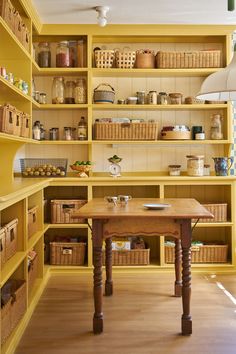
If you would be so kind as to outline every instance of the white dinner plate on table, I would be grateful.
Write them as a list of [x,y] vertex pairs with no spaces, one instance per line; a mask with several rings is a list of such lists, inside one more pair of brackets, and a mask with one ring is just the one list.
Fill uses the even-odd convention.
[[146,209],[155,210],[159,210],[167,208],[171,206],[170,204],[160,203],[150,203],[146,204],[143,204],[143,205]]

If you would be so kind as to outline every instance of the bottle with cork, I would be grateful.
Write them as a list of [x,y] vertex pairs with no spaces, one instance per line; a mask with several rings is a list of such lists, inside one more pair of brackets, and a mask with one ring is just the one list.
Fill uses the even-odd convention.
[[85,117],[81,116],[81,118],[78,124],[78,140],[86,140],[87,138],[87,124],[85,120]]

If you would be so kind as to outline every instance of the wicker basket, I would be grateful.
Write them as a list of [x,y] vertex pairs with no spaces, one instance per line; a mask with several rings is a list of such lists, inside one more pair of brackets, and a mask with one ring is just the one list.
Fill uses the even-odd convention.
[[94,125],[94,139],[99,140],[158,140],[158,123],[154,122],[129,123],[95,122]]
[[[150,264],[150,249],[133,249],[131,250],[120,250],[122,251],[114,250],[112,252],[112,265],[122,266],[133,265],[146,265]],[[105,251],[103,251],[103,265],[105,265]]]
[[64,200],[51,200],[51,222],[54,223],[84,223],[86,220],[82,218],[78,218],[72,217],[73,213],[74,212],[81,208],[88,201],[79,199],[71,200],[66,200],[68,199]]
[[0,131],[5,133],[8,134],[12,134],[14,133],[14,129],[16,118],[16,111],[15,107],[10,105],[11,104],[6,104],[1,106],[0,107]]
[[[191,251],[191,262],[194,263],[223,263],[227,262],[228,245],[204,245],[200,246],[192,246]],[[174,263],[175,255],[175,246],[165,245],[165,262],[168,263]]]
[[97,68],[111,68],[113,64],[115,56],[115,54],[114,50],[95,50],[94,53],[95,64]]
[[16,111],[14,123],[13,133],[15,136],[19,136],[21,135],[22,125],[22,119],[23,113],[21,111],[17,110]]
[[21,39],[22,44],[29,53],[30,50],[30,33],[26,25],[24,23],[22,26],[22,41]]
[[19,41],[22,42],[23,23],[21,16],[17,10],[15,10],[14,13],[14,32]]
[[135,61],[136,57],[136,52],[134,51],[117,51],[115,54],[116,63],[116,67],[118,68],[127,69],[133,68],[134,66]]
[[143,50],[138,50],[136,53],[136,58],[135,67],[138,68],[155,68],[155,57],[154,52],[146,52]]
[[5,260],[8,261],[11,257],[15,255],[17,251],[17,231],[18,219],[13,219],[12,221],[5,225],[6,232],[5,235],[6,235],[5,242],[5,250],[6,248],[5,255]]
[[183,51],[181,52],[173,51],[167,52],[161,51],[157,52],[156,59],[157,68],[217,68],[221,66],[221,50],[203,50],[201,51],[193,51],[187,52]]
[[[94,95],[93,97],[94,103],[106,103],[111,104],[109,103],[114,103],[115,97],[115,91],[113,87],[109,84],[105,83],[100,83],[94,90]],[[103,86],[104,88],[102,89],[98,89],[102,87]]]
[[1,268],[2,268],[6,261],[6,229],[7,228],[4,227],[0,228],[0,260]]
[[[67,159],[59,158],[50,158],[46,159],[42,158],[23,158],[25,159],[20,159],[20,163],[22,175],[24,177],[36,178],[37,177],[64,177],[66,176],[67,168],[67,164],[68,160]],[[37,175],[34,173],[37,172]]]
[[80,243],[72,243],[50,242],[50,264],[53,265],[83,265],[84,263],[85,255],[86,243],[78,242]]
[[29,238],[34,234],[37,232],[38,228],[38,206],[34,206],[34,207],[28,210],[28,238]]
[[23,137],[29,138],[30,136],[30,123],[31,119],[30,115],[29,115],[25,113],[23,113],[22,116],[22,122],[20,135]]
[[36,255],[30,262],[30,264],[28,270],[28,288],[29,294],[32,291],[35,281],[37,277],[38,271],[38,258],[37,253]]
[[[216,222],[226,222],[227,220],[227,203],[207,203],[201,205],[204,207],[215,216],[211,219],[199,219],[199,222],[203,223],[205,222],[209,223]],[[198,220],[194,219],[191,221],[195,222]]]
[[7,24],[11,29],[13,32],[14,30],[14,8],[10,0],[0,0],[0,15]]

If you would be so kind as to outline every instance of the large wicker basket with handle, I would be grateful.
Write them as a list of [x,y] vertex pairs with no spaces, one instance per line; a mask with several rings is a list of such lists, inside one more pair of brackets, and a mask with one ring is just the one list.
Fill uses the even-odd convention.
[[100,83],[94,90],[94,98],[93,96],[94,103],[106,103],[111,104],[109,103],[114,103],[115,97],[115,91],[113,87],[110,84],[106,83]]

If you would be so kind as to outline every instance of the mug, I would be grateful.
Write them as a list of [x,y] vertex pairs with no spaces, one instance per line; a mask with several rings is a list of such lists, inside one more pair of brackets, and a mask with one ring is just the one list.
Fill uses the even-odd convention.
[[131,201],[132,197],[129,195],[118,195],[117,199],[118,197],[118,202],[122,204],[122,203],[127,204],[130,199]]
[[233,163],[233,157],[216,157],[214,158],[213,158],[215,165],[215,172],[216,176],[227,176],[228,174],[228,172],[231,167]]
[[104,199],[105,200],[109,203],[113,203],[115,206],[117,203],[117,199],[119,199],[115,196],[105,196]]

